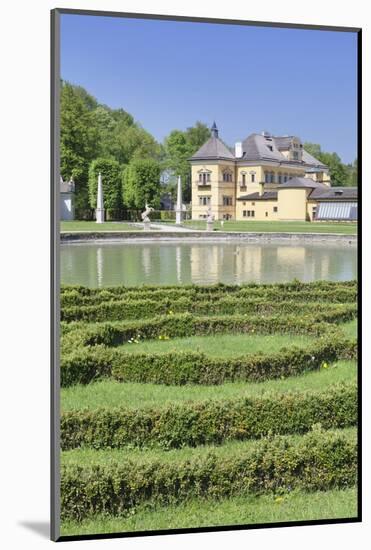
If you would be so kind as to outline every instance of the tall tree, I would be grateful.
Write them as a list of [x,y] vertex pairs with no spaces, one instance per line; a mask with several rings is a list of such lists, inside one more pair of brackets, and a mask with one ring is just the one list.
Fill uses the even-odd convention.
[[97,190],[98,174],[101,173],[102,177],[102,181],[104,201],[104,208],[115,210],[122,208],[122,202],[121,183],[122,171],[119,163],[113,159],[98,158],[93,161],[92,162],[89,169],[89,201],[91,208],[96,208],[97,200]]
[[76,200],[75,205],[77,209],[89,208],[88,197],[88,191],[87,187],[89,164],[95,157],[99,150],[99,135],[92,110],[88,108],[84,100],[81,96],[81,90],[80,90],[68,83],[64,82],[61,89],[61,119],[60,150],[61,164],[60,168],[62,177],[66,180],[72,176],[75,182],[76,196]]
[[189,128],[185,131],[178,130],[174,130],[169,134],[165,140],[165,158],[164,167],[173,173],[173,182],[169,184],[171,190],[174,194],[176,176],[180,175],[182,178],[183,196],[185,201],[191,201],[191,168],[188,160],[209,138],[211,134],[209,128],[198,120],[195,125]]
[[354,185],[351,172],[348,166],[342,163],[338,153],[333,153],[323,152],[319,144],[309,143],[304,143],[304,149],[316,158],[329,167],[331,182],[333,186],[349,186]]
[[161,170],[159,162],[152,159],[132,159],[125,169],[122,182],[123,202],[126,207],[131,208],[140,209],[144,208],[147,203],[154,208],[158,208],[160,204],[161,187],[160,182],[160,176]]

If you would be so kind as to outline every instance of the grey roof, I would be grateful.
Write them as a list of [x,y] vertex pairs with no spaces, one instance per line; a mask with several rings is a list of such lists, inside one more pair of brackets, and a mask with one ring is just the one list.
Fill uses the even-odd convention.
[[245,161],[272,161],[295,165],[308,165],[312,167],[327,167],[303,149],[302,150],[302,161],[290,160],[280,151],[287,149],[291,143],[293,136],[289,136],[277,137],[255,133],[248,136],[242,143],[243,157],[236,159],[232,151],[218,136],[218,131],[214,122],[212,129],[212,137],[188,160],[219,159],[236,160],[243,163]]
[[[275,143],[274,138],[265,136],[261,134],[250,134],[242,143],[243,156],[240,160],[252,161],[259,160],[270,160],[282,162],[283,161],[287,161],[286,157],[279,151]],[[268,148],[271,147],[272,151]]]
[[294,136],[274,136],[274,138],[276,145],[279,150],[288,150],[291,144],[292,140]]
[[327,166],[317,159],[310,154],[304,149],[302,151],[302,159],[304,163],[315,166],[316,167],[322,167],[327,168]]
[[286,182],[279,185],[279,189],[296,188],[304,188],[317,189],[321,189],[325,191],[330,187],[325,184],[317,182],[310,178],[300,177],[295,177],[290,179]]
[[243,201],[244,200],[277,200],[277,191],[265,191],[262,196],[258,193],[260,192],[250,193],[252,194],[242,196],[237,198],[237,200]]
[[227,146],[220,138],[216,137],[211,137],[191,158],[190,160],[213,159],[221,159],[234,160],[235,158],[231,151]]
[[65,182],[61,181],[60,186],[60,192],[63,193],[67,193],[74,192],[75,190],[74,183],[70,181],[71,182]]
[[334,200],[357,200],[358,196],[358,187],[332,187],[330,188],[328,187],[324,190],[320,188],[314,189],[309,198],[314,198],[320,200]]
[[256,192],[238,197],[237,200],[241,201],[250,200],[256,201],[263,200],[277,200],[278,190],[284,188],[305,188],[312,189],[309,198],[319,200],[334,200],[338,201],[345,200],[357,200],[358,192],[357,194],[358,189],[355,187],[330,187],[327,185],[316,182],[308,178],[293,178],[284,184],[280,184],[276,190],[264,191],[263,196]]

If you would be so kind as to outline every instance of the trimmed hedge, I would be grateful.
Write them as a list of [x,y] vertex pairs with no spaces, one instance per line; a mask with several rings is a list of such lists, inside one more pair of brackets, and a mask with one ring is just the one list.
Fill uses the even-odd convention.
[[69,519],[81,520],[85,517],[102,513],[117,516],[143,503],[159,505],[180,503],[190,498],[219,498],[244,494],[288,491],[295,489],[307,491],[325,490],[354,486],[357,476],[357,446],[355,433],[350,436],[340,433],[315,431],[299,438],[281,437],[248,444],[228,457],[217,451],[201,453],[193,459],[162,461],[160,457],[144,462],[122,458],[119,462],[111,460],[105,464],[91,464],[84,466],[74,463],[61,464],[61,508],[62,520]]
[[61,446],[64,451],[79,447],[92,447],[96,449],[117,448],[128,446],[150,447],[154,446],[169,449],[210,444],[220,444],[229,440],[241,440],[281,434],[301,434],[310,430],[312,425],[319,423],[325,429],[350,427],[357,423],[357,386],[344,384],[323,392],[300,392],[249,398],[199,401],[154,408],[132,409],[122,408],[66,411],[61,416]]
[[[83,320],[89,322],[94,322],[151,318],[160,315],[179,313],[191,313],[197,315],[211,315],[274,314],[281,313],[296,314],[299,309],[301,314],[316,312],[340,311],[343,305],[318,302],[298,302],[294,300],[286,301],[271,301],[259,299],[247,299],[243,297],[232,296],[224,297],[218,300],[201,301],[190,298],[183,297],[176,300],[133,300],[129,299],[114,301],[105,301],[96,305],[64,307],[61,311],[61,320],[69,322]],[[356,304],[347,306],[356,312]]]
[[121,349],[108,348],[102,345],[80,348],[62,357],[61,366],[61,387],[77,384],[87,384],[95,380],[110,377],[125,382],[135,382],[173,385],[192,384],[218,384],[235,381],[260,381],[277,378],[298,375],[304,372],[318,369],[323,362],[331,362],[341,359],[354,359],[357,355],[357,342],[338,338],[334,335],[330,338],[321,339],[314,344],[303,349],[295,347],[291,349],[284,348],[277,352],[269,354],[250,354],[233,358],[215,358],[200,352],[175,352],[148,354],[150,353],[129,353]]
[[118,321],[90,324],[83,322],[71,322],[67,331],[63,327],[61,342],[63,350],[75,349],[80,345],[93,345],[101,344],[109,346],[121,345],[140,335],[141,338],[150,339],[166,336],[170,338],[234,333],[255,334],[272,334],[276,332],[294,334],[310,334],[319,336],[326,333],[330,324],[345,322],[353,319],[356,315],[356,311],[353,305],[344,305],[334,310],[298,316],[294,315],[273,315],[267,316],[255,315],[194,316],[189,313],[160,316],[144,320]]
[[263,298],[270,301],[294,300],[303,301],[316,301],[338,303],[353,301],[357,299],[357,284],[332,283],[320,284],[313,283],[303,284],[299,286],[287,284],[277,285],[215,285],[211,286],[129,287],[115,287],[100,289],[91,289],[87,287],[69,287],[61,291],[61,308],[74,306],[95,305],[109,301],[126,300],[152,300],[163,301],[184,298],[203,301],[208,300],[217,300],[230,296],[251,299]]

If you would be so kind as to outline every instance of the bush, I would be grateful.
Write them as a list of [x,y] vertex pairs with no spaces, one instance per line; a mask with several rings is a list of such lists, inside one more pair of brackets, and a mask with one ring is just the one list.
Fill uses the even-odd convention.
[[78,348],[62,357],[61,366],[61,387],[77,384],[85,384],[101,378],[112,377],[120,381],[174,385],[191,384],[204,384],[209,385],[235,381],[259,381],[297,375],[307,371],[316,370],[325,362],[330,363],[339,359],[354,359],[357,354],[357,342],[339,339],[334,335],[304,349],[294,348],[269,354],[252,354],[234,358],[214,358],[199,352],[175,352],[150,354],[146,353],[129,353],[120,349],[114,349],[99,345],[92,347]]
[[63,451],[79,447],[92,447],[96,449],[117,448],[128,446],[156,446],[167,449],[210,444],[220,444],[228,440],[258,438],[270,435],[304,433],[311,429],[312,425],[319,423],[324,429],[349,427],[357,423],[357,389],[355,385],[340,385],[324,392],[302,392],[229,400],[211,400],[170,405],[165,407],[130,409],[121,408],[89,410],[75,410],[64,412],[61,417],[61,444]]
[[112,459],[103,464],[80,465],[76,463],[61,464],[61,508],[62,520],[69,519],[80,520],[85,517],[101,513],[118,516],[143,503],[159,505],[180,503],[189,498],[219,498],[245,494],[288,491],[296,489],[310,491],[346,488],[355,484],[357,475],[357,446],[354,434],[348,435],[332,432],[314,431],[300,438],[280,437],[243,445],[231,455],[227,456],[216,449],[211,452],[203,452],[193,458],[164,461],[160,458],[144,461],[121,458],[119,462]]
[[99,171],[102,175],[102,181],[104,200],[104,208],[111,211],[120,209],[122,205],[121,192],[121,169],[120,165],[117,161],[110,159],[99,158],[91,162],[89,170],[89,201],[91,208],[96,208],[97,200],[98,177]]
[[269,285],[250,284],[246,285],[225,285],[221,284],[206,286],[187,285],[177,286],[110,287],[99,289],[77,286],[64,286],[61,290],[61,306],[95,305],[108,300],[122,300],[126,299],[139,300],[175,300],[182,298],[204,300],[218,300],[222,298],[234,296],[246,299],[262,299],[274,302],[291,300],[300,301],[343,303],[348,302],[354,302],[357,298],[357,284],[352,282],[347,283],[317,282],[315,283],[301,283],[299,287],[290,283]]
[[[87,305],[63,307],[61,311],[61,319],[65,321],[74,321],[83,320],[89,322],[148,318],[169,313],[192,313],[196,315],[207,315],[262,314],[282,313],[297,314],[300,310],[300,314],[316,312],[340,311],[345,306],[341,304],[328,304],[320,302],[274,301],[259,299],[247,299],[243,297],[237,297],[232,295],[213,300],[203,301],[182,297],[175,300],[153,300],[148,299],[140,300],[127,299],[114,301],[105,301],[95,305]],[[346,306],[356,312],[356,304]]]
[[321,336],[332,330],[330,325],[351,320],[356,316],[353,306],[343,306],[337,310],[303,316],[289,315],[280,315],[262,316],[226,315],[218,317],[198,317],[188,313],[160,316],[144,320],[118,321],[90,324],[82,322],[72,322],[67,330],[63,326],[61,342],[62,351],[75,349],[80,345],[94,346],[98,344],[109,346],[115,346],[127,343],[130,339],[137,338],[151,339],[161,337],[170,338],[222,334],[272,334],[278,332],[282,334],[307,334]]

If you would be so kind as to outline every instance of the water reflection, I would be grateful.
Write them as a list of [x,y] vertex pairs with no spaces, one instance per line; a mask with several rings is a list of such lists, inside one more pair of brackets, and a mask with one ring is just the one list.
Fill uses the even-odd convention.
[[332,280],[344,280],[355,279],[357,275],[357,255],[355,246],[345,245],[304,244],[300,245],[281,244],[223,243],[152,243],[148,244],[116,243],[92,244],[62,244],[61,249],[61,281],[65,284],[79,284],[95,287],[116,285],[167,284],[210,284],[219,282],[230,283],[242,283],[252,281],[264,283],[289,281],[295,278],[304,281],[323,279]]

